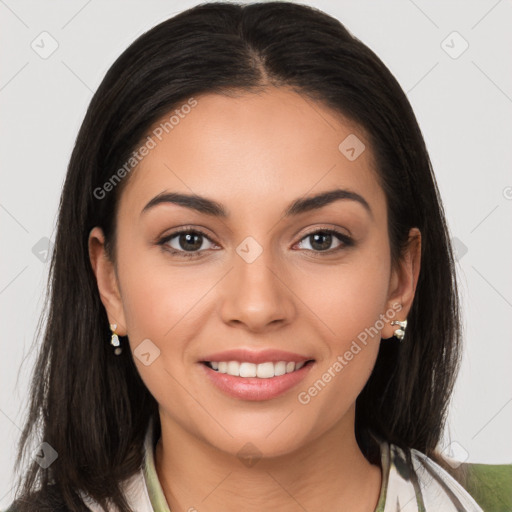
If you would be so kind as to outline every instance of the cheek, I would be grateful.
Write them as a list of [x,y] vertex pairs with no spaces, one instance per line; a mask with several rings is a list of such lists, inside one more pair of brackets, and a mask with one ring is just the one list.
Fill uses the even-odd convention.
[[317,322],[318,331],[325,334],[319,338],[323,341],[322,356],[315,369],[298,392],[297,400],[312,417],[322,418],[318,425],[331,426],[338,422],[351,408],[371,375],[380,347],[380,331],[378,322],[383,309],[384,300],[375,288],[375,282],[370,279],[368,275],[363,274],[358,277],[350,272],[350,276],[329,281],[329,293],[315,295],[316,301],[312,308],[321,312],[321,321]]
[[[344,352],[352,340],[357,338],[360,333],[375,326],[381,314],[385,312],[388,293],[389,277],[389,261],[384,252],[369,244],[364,250],[354,251],[338,264],[330,265],[310,265],[303,273],[301,278],[296,280],[296,292],[310,311],[309,318],[317,317],[316,322],[328,338],[333,353]],[[380,321],[376,327],[380,331],[382,327]]]
[[315,314],[312,318],[316,317],[317,333],[324,343],[322,358],[318,363],[317,369],[302,390],[305,394],[298,398],[300,403],[310,403],[328,421],[335,421],[340,412],[348,409],[358,396],[371,374],[380,346],[380,332],[383,326],[382,316],[386,311],[389,276],[389,260],[383,250],[375,245],[355,253],[341,264],[323,268],[319,265],[315,271],[307,273],[307,279],[303,279],[298,294]]
[[215,281],[214,276],[199,265],[192,268],[168,263],[164,254],[159,247],[146,248],[133,244],[119,260],[119,270],[121,278],[124,311],[129,335],[134,341],[146,338],[154,338],[156,342],[161,343],[166,339],[170,339],[183,323],[190,323],[190,318],[197,314],[196,310],[200,310],[200,302],[205,293]]
[[[133,353],[133,359],[141,378],[158,403],[165,404],[168,410],[182,411],[191,405],[187,402],[187,393],[182,393],[180,383],[188,382],[187,360],[189,340],[200,336],[201,327],[204,322],[199,321],[199,317],[204,314],[204,294],[219,280],[213,276],[201,271],[198,266],[192,271],[178,266],[170,267],[161,256],[156,257],[159,248],[150,251],[134,250],[119,258],[119,270],[121,279],[124,310],[130,346]],[[145,353],[150,353],[149,361],[140,356]],[[189,383],[187,389],[195,395],[193,387]]]

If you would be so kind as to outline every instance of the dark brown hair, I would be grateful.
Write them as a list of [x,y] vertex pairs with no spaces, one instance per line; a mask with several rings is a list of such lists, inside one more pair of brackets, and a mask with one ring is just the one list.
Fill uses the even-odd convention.
[[356,402],[356,435],[362,451],[371,459],[368,431],[400,447],[417,449],[433,457],[442,432],[460,356],[460,322],[454,263],[443,208],[425,144],[411,107],[400,85],[379,58],[336,19],[314,8],[289,2],[267,2],[241,5],[230,2],[200,4],[159,24],[135,40],[112,65],[91,101],[75,143],[62,192],[55,245],[50,268],[44,333],[32,381],[28,414],[18,448],[18,464],[20,468],[33,436],[50,444],[59,456],[46,470],[32,460],[17,487],[18,510],[54,510],[59,506],[75,511],[86,510],[77,492],[83,491],[106,507],[113,503],[123,512],[130,511],[121,491],[120,482],[137,472],[142,464],[144,434],[151,418],[158,418],[158,405],[140,378],[128,349],[116,358],[109,344],[109,325],[89,259],[88,234],[95,225],[103,228],[111,255],[115,259],[115,210],[129,175],[102,199],[94,193],[123,165],[154,123],[192,97],[207,93],[231,94],[235,91],[258,91],[270,85],[290,87],[358,124],[368,135],[387,202],[390,244],[393,263],[399,262],[410,228],[418,227],[422,235],[421,269],[404,344],[392,340],[382,343],[374,371]]

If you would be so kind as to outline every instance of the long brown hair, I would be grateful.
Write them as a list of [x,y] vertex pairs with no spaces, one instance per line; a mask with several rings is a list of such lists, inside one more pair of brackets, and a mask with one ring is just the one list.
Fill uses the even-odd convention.
[[368,134],[378,167],[378,175],[387,199],[389,240],[394,264],[399,261],[411,227],[418,227],[422,234],[421,269],[407,328],[406,343],[382,342],[375,369],[356,403],[356,434],[362,451],[372,458],[365,432],[371,432],[404,448],[415,448],[435,458],[460,357],[459,305],[452,252],[441,199],[421,132],[405,93],[381,60],[338,21],[321,11],[304,5],[279,1],[249,4],[202,3],[165,21],[143,34],[124,51],[107,73],[91,101],[76,140],[61,197],[55,246],[51,262],[46,305],[47,317],[32,381],[28,414],[18,448],[18,465],[21,469],[31,438],[44,439],[59,455],[47,469],[32,460],[17,487],[19,510],[38,510],[59,505],[73,511],[85,510],[78,491],[84,491],[106,508],[113,503],[123,512],[130,512],[119,483],[140,469],[144,434],[151,418],[158,418],[158,405],[140,378],[129,350],[117,357],[110,351],[108,322],[88,256],[88,234],[95,225],[103,228],[111,255],[115,258],[115,211],[128,175],[102,199],[96,192],[123,164],[158,119],[195,95],[236,91],[256,91],[269,85],[288,86],[356,122]]

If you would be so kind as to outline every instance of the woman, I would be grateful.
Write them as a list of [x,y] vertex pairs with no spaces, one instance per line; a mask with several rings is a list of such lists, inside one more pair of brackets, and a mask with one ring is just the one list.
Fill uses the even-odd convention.
[[406,511],[481,511],[480,507],[447,471],[438,447],[460,356],[459,310],[453,260],[442,204],[420,129],[403,91],[381,60],[336,20],[315,9],[298,4],[271,2],[241,6],[231,3],[203,3],[164,22],[138,38],[113,64],[92,100],[78,135],[63,190],[49,286],[49,317],[32,385],[30,413],[20,442],[19,464],[38,425],[43,443],[20,484],[12,510],[230,511],[291,510]]

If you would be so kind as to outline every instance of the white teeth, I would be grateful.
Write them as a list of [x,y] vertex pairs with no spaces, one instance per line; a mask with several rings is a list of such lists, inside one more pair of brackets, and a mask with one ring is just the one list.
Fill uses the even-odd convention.
[[[283,361],[282,361],[275,363],[274,370],[274,376],[279,376],[283,375],[289,371],[293,371],[295,368],[295,364],[296,363],[292,362],[287,363]],[[287,369],[290,368],[290,370]]]
[[265,362],[267,363],[258,364],[257,367],[257,377],[262,378],[270,378],[274,376],[275,374],[274,367],[274,363],[270,362]]
[[247,377],[270,378],[283,375],[298,370],[303,367],[305,363],[304,361],[299,363],[282,361],[276,363],[268,362],[257,364],[247,362],[229,361],[227,362],[210,362],[209,365],[220,373],[225,373],[234,376]]
[[[241,363],[235,363],[239,368],[239,369],[238,373],[234,373],[231,375],[238,375],[242,377],[256,377],[257,373],[257,365],[247,362],[243,362]],[[229,370],[229,364],[228,366],[228,372]]]
[[227,362],[227,369],[226,373],[230,374],[231,375],[239,375],[240,369],[240,365],[241,364],[236,361],[231,361]]

